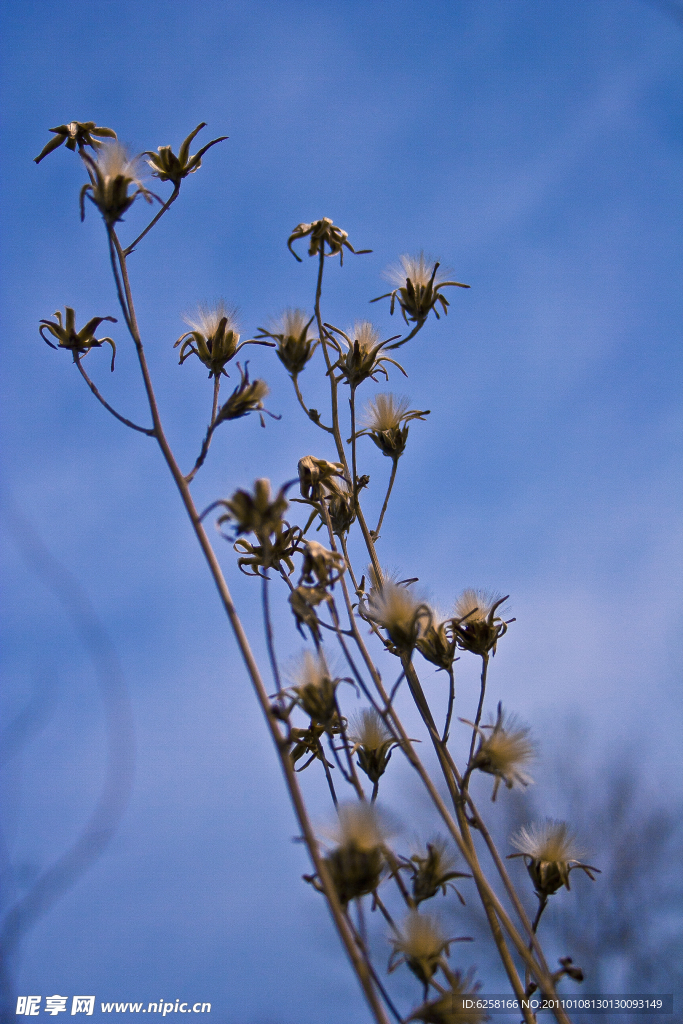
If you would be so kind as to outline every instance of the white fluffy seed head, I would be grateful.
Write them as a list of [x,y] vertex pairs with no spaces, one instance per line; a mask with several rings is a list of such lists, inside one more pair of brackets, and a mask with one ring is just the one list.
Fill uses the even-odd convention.
[[222,299],[212,304],[206,303],[199,304],[195,310],[183,316],[184,322],[193,330],[197,331],[206,338],[211,338],[217,331],[222,318],[227,318],[226,333],[232,331],[239,335],[240,325],[238,321],[238,312],[237,307],[227,306]]
[[534,823],[519,830],[511,839],[512,845],[521,853],[537,861],[551,863],[565,863],[580,859],[581,853],[576,842],[575,836],[570,830],[566,822],[548,818],[543,821]]

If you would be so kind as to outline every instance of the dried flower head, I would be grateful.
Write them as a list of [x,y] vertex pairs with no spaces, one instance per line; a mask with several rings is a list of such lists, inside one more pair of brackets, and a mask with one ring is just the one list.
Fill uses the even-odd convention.
[[97,126],[94,121],[86,122],[73,121],[48,130],[56,136],[48,142],[34,162],[40,163],[43,158],[63,144],[73,152],[78,148],[80,152],[86,146],[96,150],[104,144],[97,137],[117,139],[116,132],[109,128]]
[[322,603],[331,601],[331,596],[326,588],[318,585],[308,586],[300,584],[290,593],[288,600],[295,618],[297,629],[301,635],[305,637],[303,626],[307,626],[318,641],[320,637],[320,630],[316,610],[317,606]]
[[341,485],[340,481],[345,481],[343,464],[316,458],[312,456],[306,456],[299,460],[298,467],[301,494],[304,499],[319,500],[328,492],[333,493],[338,492]]
[[350,485],[342,478],[337,477],[335,481],[335,489],[326,496],[326,501],[333,533],[338,536],[346,534],[356,518],[355,504]]
[[234,551],[241,553],[238,559],[238,567],[245,575],[266,577],[264,570],[272,568],[281,573],[285,572],[291,576],[295,568],[292,556],[297,550],[301,535],[300,526],[284,526],[281,530],[268,538],[267,542],[262,544],[252,543],[241,537],[234,542]]
[[341,679],[333,678],[322,651],[314,653],[305,651],[296,669],[292,674],[296,684],[289,689],[293,704],[301,708],[310,718],[312,723],[320,725],[326,730],[339,725],[339,717],[337,713],[335,694]]
[[272,343],[254,339],[250,339],[240,343],[240,327],[237,307],[229,307],[221,300],[213,304],[200,304],[194,312],[184,315],[183,320],[192,329],[182,334],[174,344],[174,348],[180,347],[180,365],[193,353],[209,370],[209,378],[222,375],[228,376],[224,366],[246,345],[252,344],[266,345],[272,348]]
[[208,508],[220,506],[228,510],[216,521],[219,528],[225,523],[232,523],[235,537],[252,532],[263,542],[267,542],[271,536],[280,534],[286,524],[283,517],[288,505],[285,495],[290,484],[285,485],[280,489],[275,497],[271,499],[271,485],[268,479],[260,478],[255,481],[253,494],[243,489],[236,490],[230,499],[218,501]]
[[351,720],[349,737],[358,756],[357,764],[375,786],[386,770],[393,750],[399,743],[392,735],[379,713],[373,708],[365,708]]
[[[331,736],[341,733],[341,725],[336,725],[326,728],[316,723],[312,722],[306,729],[291,726],[289,730],[288,738],[292,746],[289,755],[296,772],[303,772],[314,760],[318,760],[330,767],[334,766],[326,759],[320,738],[326,733]],[[288,713],[287,709],[283,710],[279,705],[271,706],[277,717],[286,717]],[[298,761],[307,754],[307,761],[299,767],[295,767]]]
[[301,581],[308,584],[316,582],[324,587],[330,587],[339,579],[346,567],[344,557],[340,553],[327,549],[322,545],[314,541],[304,541],[304,555],[302,567]]
[[289,373],[294,377],[298,376],[312,356],[318,344],[318,339],[311,333],[310,329],[314,317],[309,318],[305,311],[298,309],[286,309],[282,314],[279,319],[271,323],[270,329],[259,328],[260,333],[257,338],[272,338],[276,343],[276,354]]
[[[338,820],[335,826],[327,831],[327,836],[337,845],[324,859],[340,901],[344,907],[352,900],[374,891],[380,883],[385,866],[386,841],[388,837],[387,829],[375,806],[366,802],[351,803],[338,807]],[[317,888],[321,888],[319,880],[314,876],[303,876]]]
[[88,169],[91,181],[83,186],[80,193],[81,221],[85,215],[84,201],[87,196],[101,212],[106,224],[110,226],[119,221],[138,196],[142,196],[149,204],[153,202],[152,194],[144,187],[141,178],[141,167],[139,157],[130,157],[125,147],[118,141],[100,145],[95,158],[81,150],[81,156]]
[[[63,348],[71,351],[75,360],[89,351],[92,347],[100,347],[107,342],[112,348],[111,370],[114,371],[114,365],[116,349],[113,339],[106,337],[97,339],[94,334],[100,324],[105,321],[116,323],[116,319],[110,316],[92,318],[80,331],[76,331],[75,322],[75,313],[72,307],[65,307],[65,318],[63,323],[61,311],[58,310],[53,314],[57,321],[41,320],[39,330],[42,338],[52,349]],[[47,329],[57,340],[59,345],[54,345],[43,333]]]
[[[381,351],[398,335],[381,342],[379,332],[370,321],[357,321],[352,332],[349,334],[330,324],[323,324],[328,332],[328,339],[339,355],[333,369],[338,369],[345,381],[354,389],[367,378],[377,381],[376,373],[382,373],[388,380],[388,372],[384,364],[389,363],[397,367],[405,375],[405,370],[396,362]],[[335,339],[334,335],[338,335],[340,340]]]
[[281,418],[265,409],[263,401],[270,391],[265,381],[258,379],[251,381],[249,379],[247,362],[243,371],[239,363],[237,364],[241,375],[241,382],[235,389],[228,400],[219,410],[213,425],[214,430],[221,422],[241,418],[254,411],[259,412],[261,426],[265,428],[264,412],[272,418],[277,419]]
[[391,940],[394,950],[389,962],[389,973],[404,962],[425,987],[425,994],[432,978],[443,962],[443,957],[449,955],[449,946],[453,939],[447,939],[438,921],[434,916],[413,911],[405,919],[399,934]]
[[479,746],[473,757],[468,770],[476,769],[495,776],[492,800],[496,799],[497,791],[502,780],[509,790],[516,784],[527,787],[533,781],[524,770],[535,756],[534,746],[529,737],[529,727],[519,726],[514,715],[506,717],[499,701],[496,720],[482,727],[474,726],[474,723],[460,719],[467,724],[473,726],[480,737]]
[[556,892],[563,886],[570,890],[569,873],[575,868],[581,868],[593,881],[597,869],[580,862],[581,853],[578,848],[575,836],[570,830],[566,822],[549,819],[521,828],[511,839],[512,845],[521,852],[510,855],[510,858],[523,857],[538,897],[546,897]]
[[425,900],[433,898],[440,891],[446,896],[449,885],[453,888],[462,904],[464,900],[456,888],[451,884],[452,879],[470,877],[471,875],[454,870],[456,860],[445,839],[437,838],[426,844],[426,853],[416,853],[402,863],[402,867],[410,870],[412,874],[412,895],[417,906]]
[[192,354],[196,355],[209,370],[209,378],[222,374],[228,376],[225,366],[244,347],[251,344],[273,347],[273,343],[259,339],[250,339],[240,342],[240,326],[237,306],[228,306],[220,300],[213,304],[200,304],[193,313],[187,314],[182,317],[191,330],[181,335],[175,343],[174,348],[180,346],[180,365]]
[[498,640],[506,633],[509,624],[496,615],[498,608],[507,600],[507,596],[502,596],[487,591],[467,588],[455,603],[455,615],[452,621],[458,645],[462,649],[486,657],[489,652],[495,654]]
[[221,137],[211,141],[191,157],[189,151],[192,142],[199,131],[207,125],[204,121],[188,135],[182,144],[177,157],[170,146],[160,146],[157,153],[150,151],[145,151],[144,155],[150,158],[147,162],[152,169],[153,175],[163,181],[171,180],[177,188],[182,179],[195,172],[201,167],[203,155],[214,145],[229,138]]
[[431,611],[431,621],[416,642],[416,646],[425,659],[436,666],[440,670],[450,671],[455,660],[456,648],[456,640],[451,621],[442,617],[433,607]]
[[426,1002],[411,1014],[407,1021],[418,1020],[426,1024],[482,1024],[491,1018],[476,1005],[476,999],[481,987],[480,983],[473,984],[474,970],[470,970],[465,974],[459,971],[453,972],[445,968],[444,972],[449,979],[450,989],[434,1000]]
[[390,393],[378,393],[367,405],[362,423],[363,429],[356,436],[368,435],[385,456],[395,459],[399,458],[405,449],[409,431],[408,422],[415,419],[423,420],[430,411],[408,410],[409,400],[404,397],[398,397]]
[[386,276],[397,287],[392,291],[370,301],[378,301],[387,297],[391,298],[390,313],[393,315],[396,300],[398,300],[405,323],[423,323],[432,309],[440,319],[437,305],[441,305],[442,311],[446,315],[449,302],[439,290],[446,286],[471,287],[460,282],[444,280],[438,273],[440,264],[427,259],[422,251],[417,256],[401,255],[399,266],[389,267]]
[[[310,242],[308,252],[309,256],[313,256],[319,253],[329,256],[340,255],[340,264],[343,264],[343,251],[344,247],[354,254],[366,254],[372,250],[355,250],[348,240],[348,233],[335,225],[330,218],[323,218],[311,223],[300,223],[292,232],[287,243],[288,248],[298,261],[302,263],[301,259],[293,249],[291,244],[296,240],[310,236]],[[325,253],[325,244],[327,244],[329,252]]]
[[431,616],[428,606],[419,600],[407,587],[384,579],[381,588],[371,590],[365,612],[365,616],[385,629],[392,643],[399,653],[405,654],[413,649],[420,634],[429,624]]

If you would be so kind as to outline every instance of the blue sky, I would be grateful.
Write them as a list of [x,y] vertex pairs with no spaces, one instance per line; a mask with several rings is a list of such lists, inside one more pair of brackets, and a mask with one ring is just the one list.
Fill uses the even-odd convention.
[[[509,592],[516,622],[497,656],[491,694],[524,715],[542,737],[541,762],[562,742],[569,718],[582,722],[581,762],[608,759],[626,736],[638,754],[637,772],[650,786],[680,789],[681,349],[681,75],[683,31],[676,7],[639,0],[395,2],[120,2],[6,1],[3,12],[2,492],[87,594],[120,659],[136,723],[138,758],[131,803],[106,854],[25,937],[17,972],[18,992],[92,991],[111,999],[207,998],[225,1021],[290,1024],[364,1014],[316,896],[297,881],[306,864],[257,709],[173,488],[152,442],[117,425],[92,399],[65,354],[50,351],[37,336],[37,321],[68,303],[82,318],[116,313],[101,225],[91,207],[80,224],[77,198],[83,175],[74,156],[61,149],[39,166],[32,163],[56,123],[91,119],[114,128],[134,152],[179,142],[202,120],[206,140],[226,134],[131,263],[142,329],[171,436],[184,462],[193,460],[204,429],[208,386],[199,364],[179,366],[172,348],[187,308],[219,296],[239,305],[247,334],[288,305],[311,305],[314,263],[295,264],[284,245],[294,224],[329,215],[371,254],[328,267],[326,316],[343,327],[369,314],[394,334],[387,310],[365,304],[384,289],[381,272],[402,253],[426,249],[473,287],[453,293],[450,313],[399,352],[410,380],[391,378],[392,387],[432,414],[412,428],[383,535],[383,556],[446,608],[465,585]],[[69,844],[88,817],[104,773],[102,709],[90,661],[68,612],[28,563],[3,516],[5,721],[38,695],[45,702],[37,725],[9,765],[4,861],[13,865],[15,894]],[[305,453],[331,457],[311,425],[301,421],[279,364],[267,350],[253,349],[251,371],[267,378],[278,422],[239,421],[219,435],[196,486],[200,505],[264,475],[282,483]],[[116,373],[96,351],[87,364],[114,404],[136,419],[145,415],[133,358],[118,324]],[[238,577],[227,544],[222,558],[246,621],[256,613],[253,582]],[[286,657],[300,649],[284,613],[276,624]],[[387,461],[367,450],[367,473],[383,481]],[[467,716],[475,685],[463,664],[461,689]],[[301,381],[312,397],[321,391],[309,367]],[[132,210],[121,232],[133,232],[145,211]]]

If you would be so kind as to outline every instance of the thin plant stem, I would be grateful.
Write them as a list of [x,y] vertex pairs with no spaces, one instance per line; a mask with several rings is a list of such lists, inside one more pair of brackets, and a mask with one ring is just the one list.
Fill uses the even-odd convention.
[[214,375],[214,381],[212,407],[212,411],[210,420],[200,453],[191,471],[185,478],[187,483],[191,483],[199,469],[201,468],[207,456],[213,436],[215,425],[220,387],[220,373]]
[[[530,951],[532,950],[534,943],[534,937],[536,936],[540,920],[547,905],[548,899],[547,895],[539,895],[538,898],[539,902],[537,910],[532,926],[532,936],[529,947]],[[530,978],[528,965],[525,974],[525,988],[528,993]]]
[[454,671],[452,665],[448,668],[449,684],[449,694],[447,712],[444,729],[441,741],[443,745],[447,745],[454,706],[455,690],[455,686]]
[[417,905],[412,897],[409,893],[401,876],[400,871],[400,866],[397,860],[391,851],[388,851],[387,858],[390,864],[392,871],[392,875],[404,901],[409,910],[415,910]]
[[124,258],[132,253],[137,245],[156,224],[167,211],[178,196],[180,189],[180,181],[174,185],[174,189],[170,198],[162,206],[156,215],[141,233],[123,252]]
[[321,741],[319,738],[316,742],[318,751],[319,758],[322,762],[328,786],[334,806],[338,808],[339,804],[330,770]]
[[[482,666],[480,688],[480,696],[472,735],[468,760],[468,768],[469,770],[473,758],[475,745],[478,733],[478,729],[482,714],[486,687],[489,658],[488,654],[482,654]],[[465,787],[467,787],[468,777],[465,781]]]
[[400,931],[398,927],[395,923],[390,913],[376,891],[373,895],[374,903],[380,911],[394,933],[397,937],[400,936]]
[[[370,958],[367,948],[367,944],[360,932],[354,928],[357,943],[366,962],[369,970],[390,1012],[398,1024],[404,1024],[404,1019],[399,1013],[387,991],[381,979],[376,972]],[[358,900],[359,912],[359,917],[362,921],[361,914],[360,900]],[[353,924],[350,922],[352,929]]]
[[280,695],[283,689],[274,646],[274,642],[272,622],[270,611],[269,594],[269,586],[270,580],[266,575],[262,575],[262,600],[264,624],[268,653],[274,680],[276,686],[277,694]]
[[329,433],[334,433],[333,429],[325,425],[318,420],[312,418],[310,411],[306,405],[298,384],[298,376],[294,374],[290,374],[299,403],[309,419],[323,430]]
[[146,428],[139,425],[124,417],[120,414],[104,399],[95,385],[89,377],[83,368],[80,357],[74,352],[74,359],[79,371],[93,394],[100,403],[118,420],[132,429],[148,436],[155,436],[155,432],[153,428]]
[[375,540],[377,540],[388,505],[397,472],[398,460],[397,456],[392,458],[392,469],[387,491],[376,528],[375,527],[374,536]]
[[357,505],[358,492],[357,483],[356,441],[355,393],[356,391],[356,386],[352,384],[350,388],[350,396],[349,400],[351,425],[351,442],[352,464],[352,492],[354,505]]
[[349,557],[345,534],[341,534],[339,538],[342,549],[345,559],[349,574],[356,592],[358,590],[358,586],[351,561]]
[[348,766],[348,772],[343,770],[341,764],[339,766],[345,776],[349,782],[354,788],[360,800],[364,801],[366,797],[355,766],[351,753],[347,731],[335,695],[335,704],[340,724],[340,735]]

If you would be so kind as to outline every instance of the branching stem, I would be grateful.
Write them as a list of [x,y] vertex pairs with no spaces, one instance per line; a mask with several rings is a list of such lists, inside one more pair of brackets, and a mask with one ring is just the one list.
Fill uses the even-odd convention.
[[132,253],[137,245],[156,224],[167,211],[178,196],[180,189],[180,182],[176,182],[173,192],[169,199],[162,206],[155,216],[142,232],[123,252],[123,256],[126,257]]
[[95,397],[114,417],[125,425],[136,431],[146,434],[148,436],[155,436],[155,432],[153,428],[147,428],[140,426],[124,417],[120,414],[104,399],[95,385],[84,370],[81,362],[81,358],[78,354],[74,353],[74,359],[79,371]]

